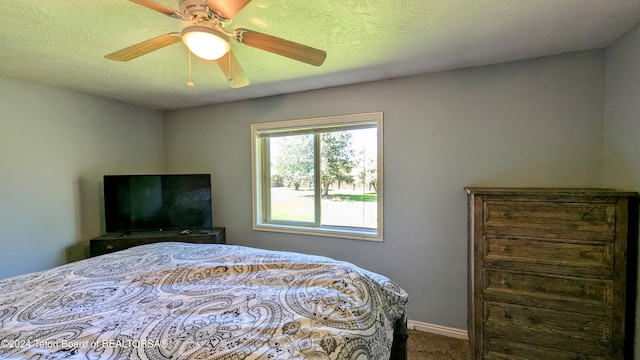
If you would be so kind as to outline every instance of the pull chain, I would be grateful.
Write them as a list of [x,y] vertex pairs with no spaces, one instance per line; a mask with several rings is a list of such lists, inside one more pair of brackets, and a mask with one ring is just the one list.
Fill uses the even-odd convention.
[[227,55],[228,57],[228,73],[229,75],[227,81],[228,79],[228,83],[232,84],[234,82],[233,77],[231,65],[231,52],[229,51]]
[[194,85],[194,83],[192,81],[192,66],[191,51],[188,51],[188,56],[189,74],[189,80],[186,84],[191,87],[195,86]]

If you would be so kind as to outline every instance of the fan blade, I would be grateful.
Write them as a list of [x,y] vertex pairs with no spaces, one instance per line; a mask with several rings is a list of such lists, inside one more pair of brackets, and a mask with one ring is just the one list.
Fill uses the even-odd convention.
[[229,83],[230,87],[234,88],[238,88],[248,86],[249,82],[241,66],[236,58],[230,50],[222,57],[216,60],[216,61],[226,78]]
[[162,35],[155,38],[144,41],[104,56],[106,59],[118,61],[128,61],[138,57],[181,41],[180,33],[175,32]]
[[322,65],[327,55],[325,51],[317,49],[304,45],[280,38],[262,33],[245,29],[236,29],[233,36],[240,42],[248,46],[256,48],[299,61],[304,62],[311,65],[318,66]]
[[211,11],[215,12],[218,15],[226,19],[231,19],[237,15],[243,8],[251,2],[251,0],[207,0],[207,5]]
[[174,18],[182,18],[182,14],[175,10],[171,8],[151,0],[130,0],[130,1],[142,6],[146,7],[150,9],[161,13]]

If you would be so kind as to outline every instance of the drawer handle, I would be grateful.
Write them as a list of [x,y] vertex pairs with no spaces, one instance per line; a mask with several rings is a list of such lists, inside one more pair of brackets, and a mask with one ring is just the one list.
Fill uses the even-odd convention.
[[543,286],[539,285],[537,285],[536,287],[535,285],[535,290],[541,292],[546,292],[546,290]]
[[607,339],[601,338],[596,342],[601,346],[606,347],[607,347],[611,344],[610,343]]
[[112,250],[116,247],[113,245],[106,245],[105,248],[107,250]]
[[592,209],[588,208],[587,209],[583,209],[579,217],[581,221],[586,221],[590,220],[590,215],[592,211]]
[[582,259],[592,259],[593,257],[590,252],[583,250],[579,252],[579,257]]
[[503,251],[506,252],[510,250],[508,249],[510,249],[508,245],[503,245],[502,248]]
[[506,218],[511,218],[512,216],[512,215],[509,211],[505,211],[501,214]]
[[503,317],[509,319],[513,318],[512,317],[506,310],[503,310]]
[[507,279],[502,279],[502,282],[501,280],[502,285],[508,288],[511,287],[511,284],[509,280]]

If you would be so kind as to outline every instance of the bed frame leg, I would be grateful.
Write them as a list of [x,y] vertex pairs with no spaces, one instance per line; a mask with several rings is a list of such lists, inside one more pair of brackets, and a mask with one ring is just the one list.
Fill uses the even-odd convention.
[[406,312],[394,323],[394,334],[391,352],[390,360],[408,360],[407,345],[408,337]]

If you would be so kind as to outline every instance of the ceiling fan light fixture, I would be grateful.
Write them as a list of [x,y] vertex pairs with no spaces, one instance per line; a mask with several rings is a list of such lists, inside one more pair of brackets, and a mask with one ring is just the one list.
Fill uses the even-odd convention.
[[230,49],[230,45],[226,35],[222,32],[211,28],[199,26],[191,26],[183,29],[182,34],[182,40],[192,53],[201,58],[207,60],[215,60],[220,58],[226,54]]

